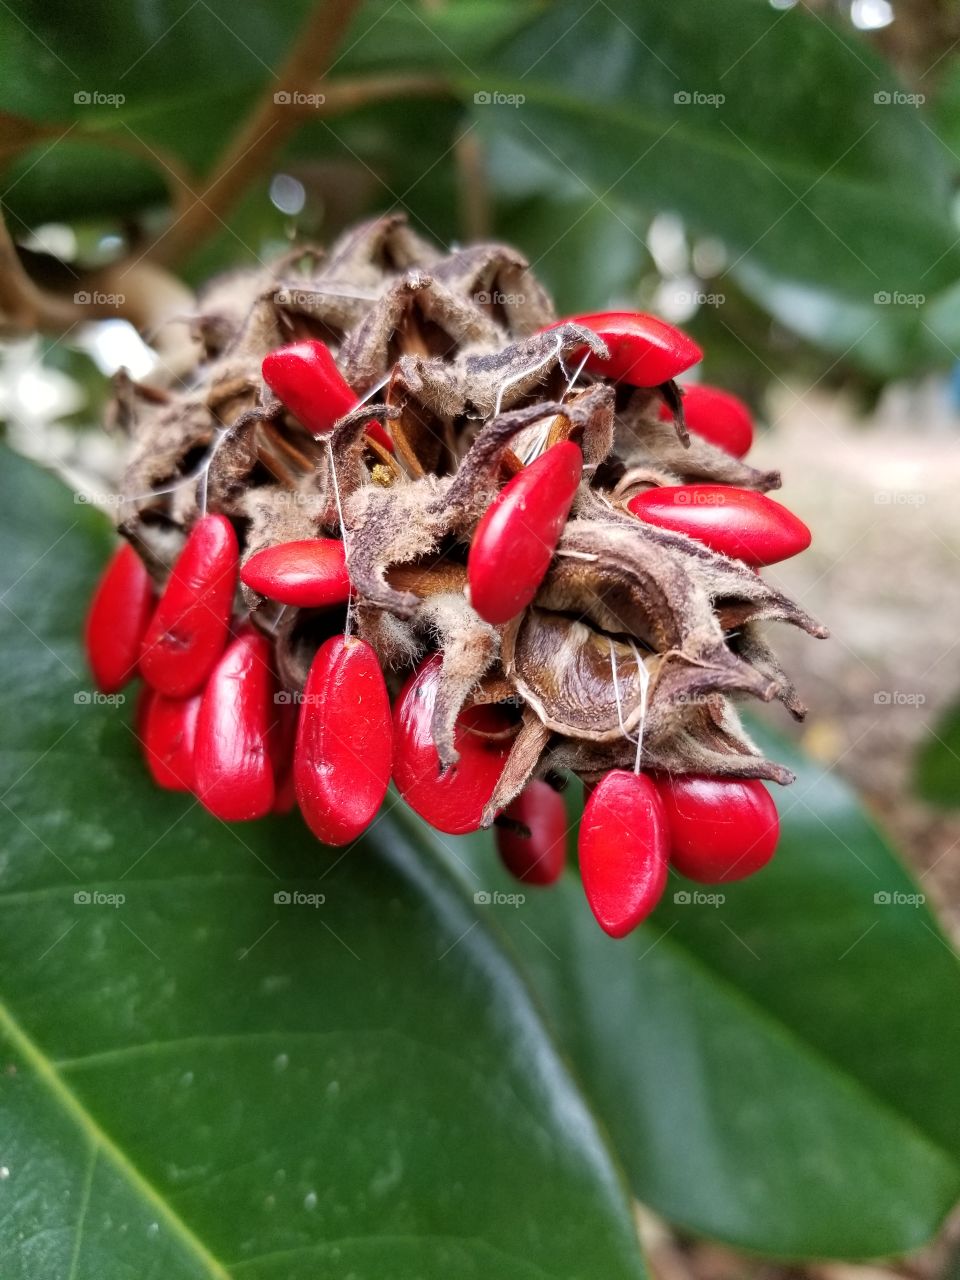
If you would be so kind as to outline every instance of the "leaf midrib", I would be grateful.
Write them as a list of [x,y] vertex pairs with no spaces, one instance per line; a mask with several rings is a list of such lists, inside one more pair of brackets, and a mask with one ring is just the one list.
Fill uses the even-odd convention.
[[232,1276],[194,1233],[141,1171],[93,1118],[66,1084],[41,1049],[25,1031],[4,1004],[0,1002],[0,1031],[5,1032],[12,1044],[90,1141],[95,1154],[101,1152],[107,1155],[140,1193],[148,1201],[215,1280],[233,1280]]

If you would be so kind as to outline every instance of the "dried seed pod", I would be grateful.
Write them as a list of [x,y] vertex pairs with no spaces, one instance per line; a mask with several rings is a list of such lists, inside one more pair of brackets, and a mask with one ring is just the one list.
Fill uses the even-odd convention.
[[[824,629],[750,567],[801,550],[810,538],[805,526],[762,494],[780,485],[779,473],[739,461],[753,429],[743,405],[713,388],[690,387],[682,398],[673,378],[701,356],[698,347],[671,325],[638,313],[604,313],[560,321],[520,255],[501,245],[478,245],[446,255],[427,246],[394,214],[353,228],[325,255],[305,251],[216,283],[203,297],[196,323],[206,355],[180,389],[118,380],[115,420],[133,439],[120,526],[165,589],[143,646],[145,676],[170,695],[195,693],[217,660],[239,603],[252,604],[268,662],[292,704],[306,683],[330,675],[329,712],[307,728],[319,734],[309,819],[325,839],[351,839],[374,804],[349,772],[341,727],[356,724],[372,759],[385,740],[354,706],[332,676],[358,662],[376,683],[375,665],[402,688],[394,713],[395,779],[406,802],[442,830],[457,833],[501,820],[501,841],[511,844],[503,810],[523,814],[551,772],[570,769],[592,788],[582,854],[595,906],[612,933],[628,929],[652,904],[666,863],[648,774],[709,778],[717,788],[738,780],[792,781],[789,771],[763,757],[740,723],[735,698],[780,699],[795,716],[804,711],[759,624],[783,620],[821,637]],[[273,769],[258,760],[263,713],[245,715],[222,754],[226,779],[251,758],[255,811],[266,811],[273,774],[275,805],[289,805],[291,771],[275,730],[265,735]],[[220,545],[224,573],[213,596],[209,562],[195,542],[230,542],[236,529],[242,550],[244,594],[234,599],[237,546]],[[622,820],[597,824],[602,801],[623,796]],[[344,624],[331,607],[349,610],[352,647],[329,635]],[[357,395],[377,385],[381,402],[358,405]],[[531,859],[525,844],[513,850],[517,867]],[[227,786],[229,806],[240,808],[240,788]]]
[[305,685],[294,754],[294,779],[298,806],[314,834],[327,845],[344,845],[356,839],[369,826],[383,801],[390,779],[393,760],[391,711],[384,679],[374,651],[365,641],[338,635],[326,641],[317,652]]
[[141,646],[149,622],[153,601],[153,586],[146,568],[134,549],[125,543],[114,554],[100,578],[88,612],[85,629],[85,644],[88,661],[98,689],[105,694],[115,693],[136,675]]

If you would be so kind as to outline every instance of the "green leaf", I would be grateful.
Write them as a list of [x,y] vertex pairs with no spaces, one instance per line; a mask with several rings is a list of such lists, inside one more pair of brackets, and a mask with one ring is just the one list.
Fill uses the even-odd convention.
[[[103,520],[29,465],[4,452],[0,492],[3,533],[0,702],[3,826],[0,910],[3,1173],[0,1190],[5,1280],[61,1276],[102,1280],[249,1277],[253,1280],[502,1276],[522,1280],[643,1276],[629,1206],[603,1143],[513,967],[476,908],[444,868],[386,819],[346,855],[316,845],[297,818],[226,828],[187,799],[155,791],[145,778],[126,707],[97,704],[90,693],[77,642],[86,600],[109,542]],[[321,906],[275,898],[292,893],[326,895]]]
[[721,9],[711,0],[653,0],[641,6],[624,0],[584,8],[574,0],[563,0],[518,36],[469,83],[489,96],[475,108],[475,117],[488,136],[514,138],[538,163],[550,163],[561,183],[579,182],[584,196],[602,204],[679,211],[694,232],[719,235],[737,262],[741,256],[799,284],[813,284],[867,305],[879,290],[932,294],[954,282],[960,272],[960,255],[949,214],[950,158],[914,106],[874,99],[900,91],[890,69],[863,44],[801,6],[778,12],[759,0],[729,0]]
[[955,808],[960,806],[960,706],[956,704],[947,708],[935,725],[929,726],[929,736],[917,754],[915,774],[916,789],[921,798],[942,808]]
[[772,865],[749,881],[711,888],[672,878],[664,903],[649,923],[624,942],[611,941],[596,927],[572,871],[555,890],[539,891],[509,882],[482,841],[470,852],[474,876],[463,870],[467,854],[457,849],[461,874],[477,890],[526,893],[524,905],[487,907],[517,948],[565,1047],[617,1145],[638,1198],[684,1228],[761,1252],[789,1257],[870,1257],[909,1250],[930,1237],[960,1194],[960,1102],[948,1064],[960,1059],[960,1029],[956,1017],[960,970],[920,893],[846,787],[783,745],[765,738],[766,749],[798,772],[798,782],[778,797],[784,831]]

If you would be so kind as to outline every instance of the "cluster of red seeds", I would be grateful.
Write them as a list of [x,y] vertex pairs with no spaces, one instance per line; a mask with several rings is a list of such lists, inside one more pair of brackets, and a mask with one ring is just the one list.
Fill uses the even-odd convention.
[[[86,625],[89,658],[99,688],[114,693],[138,673],[146,683],[137,718],[147,764],[159,786],[194,793],[208,810],[223,821],[250,820],[297,805],[314,834],[329,845],[349,844],[371,825],[392,778],[405,801],[435,828],[454,835],[476,830],[507,761],[513,722],[507,709],[496,704],[470,706],[460,714],[456,731],[457,765],[442,770],[430,732],[442,665],[436,653],[414,670],[392,705],[377,656],[367,641],[345,634],[328,639],[316,653],[302,694],[279,689],[268,638],[234,613],[238,582],[281,604],[307,608],[344,607],[351,595],[347,552],[339,537],[272,545],[241,564],[235,529],[223,515],[205,514],[196,521],[157,601],[145,566],[128,544],[118,550],[99,584]],[[621,937],[648,915],[663,893],[670,865],[696,881],[717,883],[749,876],[770,860],[778,838],[777,809],[760,781],[688,776],[657,776],[617,769],[590,789],[579,833],[579,860],[586,897],[602,928]],[[553,445],[510,478],[475,529],[466,566],[470,604],[487,623],[504,625],[532,602],[547,571],[581,481],[583,455],[569,439]],[[641,520],[687,535],[726,555],[758,567],[792,556],[809,545],[809,531],[792,513],[760,493],[719,484],[651,488],[630,500],[629,509]],[[681,411],[672,380],[701,357],[695,344],[672,326],[640,313],[604,313],[570,318],[602,338],[610,356],[587,355],[587,372],[633,386],[663,388],[666,420]],[[526,884],[550,885],[565,867],[567,822],[564,799],[549,781],[533,780],[497,819],[497,840],[506,867]],[[359,403],[323,342],[311,340],[280,348],[263,360],[263,379],[293,415],[320,438]],[[738,399],[716,388],[691,384],[681,401],[687,427],[739,458],[751,447],[751,414]],[[389,428],[372,421],[365,430],[382,448],[392,450]]]

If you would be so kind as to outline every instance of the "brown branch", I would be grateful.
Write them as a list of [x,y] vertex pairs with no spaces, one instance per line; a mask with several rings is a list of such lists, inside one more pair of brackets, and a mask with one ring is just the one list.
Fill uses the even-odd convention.
[[290,98],[305,91],[325,74],[361,0],[321,0],[294,41],[292,51],[276,81],[269,85],[216,162],[210,182],[183,215],[155,240],[150,252],[154,260],[173,264],[194,251],[242,196],[253,175],[260,173],[300,124],[300,113],[291,109]]

